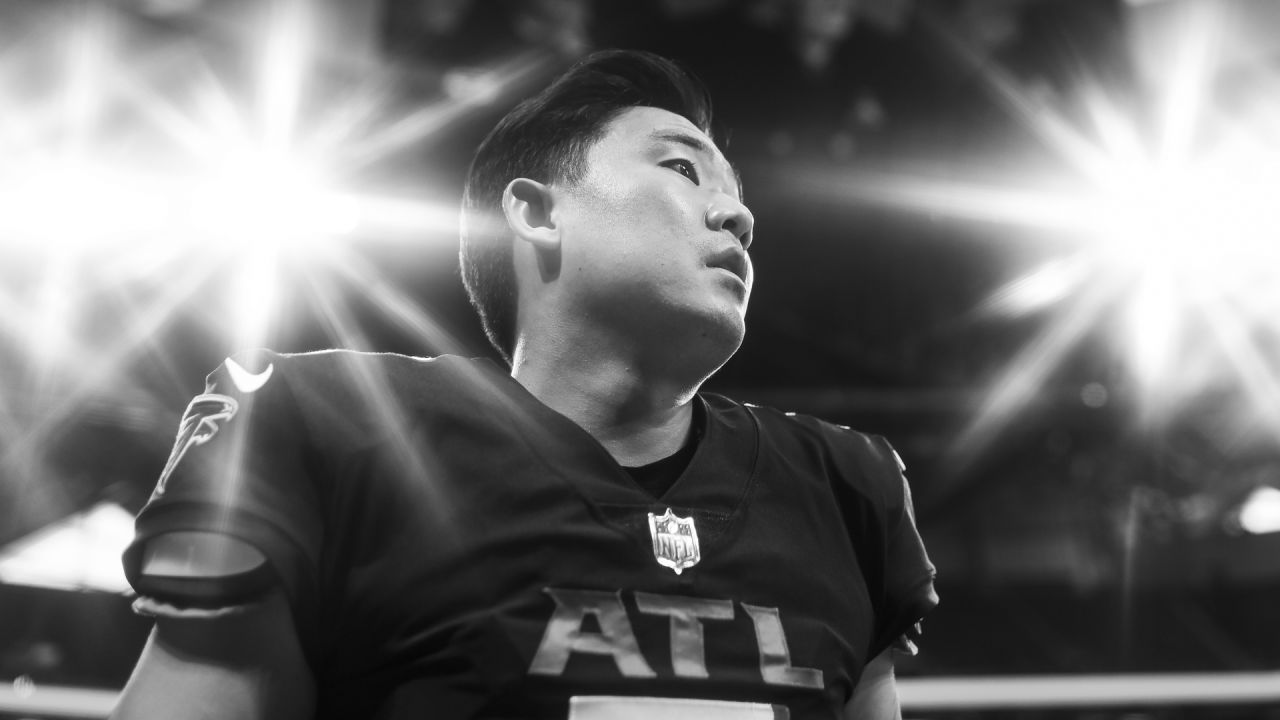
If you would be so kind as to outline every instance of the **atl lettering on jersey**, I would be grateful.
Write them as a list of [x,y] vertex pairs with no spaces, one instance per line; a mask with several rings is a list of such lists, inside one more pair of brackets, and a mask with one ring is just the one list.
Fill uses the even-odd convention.
[[[793,666],[779,610],[725,599],[710,599],[637,592],[631,594],[640,613],[668,617],[672,668],[676,678],[710,678],[705,659],[703,623],[732,620],[738,608],[746,612],[753,623],[762,679],[766,684],[823,689],[823,672],[817,669]],[[555,601],[555,607],[529,669],[530,674],[557,676],[563,674],[573,653],[610,657],[623,677],[652,678],[658,676],[643,654],[620,592],[546,588],[545,592]],[[586,629],[585,622],[588,617],[594,618],[598,631]]]

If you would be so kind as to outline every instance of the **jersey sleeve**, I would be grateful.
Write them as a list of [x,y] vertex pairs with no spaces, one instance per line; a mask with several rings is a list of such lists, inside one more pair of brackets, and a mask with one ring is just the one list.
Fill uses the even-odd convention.
[[[135,520],[135,537],[122,557],[127,578],[140,594],[166,605],[190,608],[219,608],[251,602],[280,583],[294,607],[295,620],[301,624],[315,611],[305,605],[314,594],[322,535],[322,523],[313,470],[317,465],[306,427],[290,390],[287,357],[263,351],[230,357],[208,376],[204,391],[191,400],[181,419],[174,446],[149,501]],[[143,572],[147,542],[164,534],[183,531],[222,534],[249,545],[264,557],[267,563],[255,571],[214,578],[167,577]]]
[[876,467],[883,476],[884,508],[884,553],[881,594],[872,656],[891,646],[914,653],[914,643],[920,632],[920,620],[938,604],[939,600],[934,585],[937,570],[930,560],[916,525],[910,487],[904,472],[905,468],[899,456],[883,437],[872,436]]

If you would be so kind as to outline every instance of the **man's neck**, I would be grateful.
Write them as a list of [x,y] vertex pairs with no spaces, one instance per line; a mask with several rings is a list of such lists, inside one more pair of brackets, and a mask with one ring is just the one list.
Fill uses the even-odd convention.
[[646,364],[588,352],[566,353],[517,351],[511,375],[543,403],[577,423],[600,442],[620,465],[639,466],[667,457],[681,448],[688,437],[692,416],[691,401],[701,382],[683,382],[643,370]]

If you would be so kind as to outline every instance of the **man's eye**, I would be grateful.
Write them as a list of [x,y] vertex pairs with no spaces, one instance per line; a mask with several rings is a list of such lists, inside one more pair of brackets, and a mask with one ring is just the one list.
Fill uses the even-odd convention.
[[699,177],[695,166],[692,161],[682,158],[678,158],[666,162],[664,165],[673,169],[692,181],[695,185],[699,183]]

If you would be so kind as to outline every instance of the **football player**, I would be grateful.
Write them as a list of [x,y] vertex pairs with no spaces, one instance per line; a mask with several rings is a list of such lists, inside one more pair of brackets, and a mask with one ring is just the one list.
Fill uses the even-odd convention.
[[914,525],[909,491],[896,455],[886,441],[812,418],[746,405],[698,389],[741,345],[753,279],[753,221],[735,171],[710,136],[710,105],[703,86],[670,61],[644,52],[609,51],[591,55],[505,117],[476,151],[464,197],[461,262],[465,284],[489,337],[507,364],[448,356],[428,359],[341,351],[294,355],[257,351],[226,359],[187,408],[174,449],[124,559],[139,611],[156,617],[156,627],[115,712],[120,718],[723,718],[898,718],[892,661],[936,602],[933,570]]

